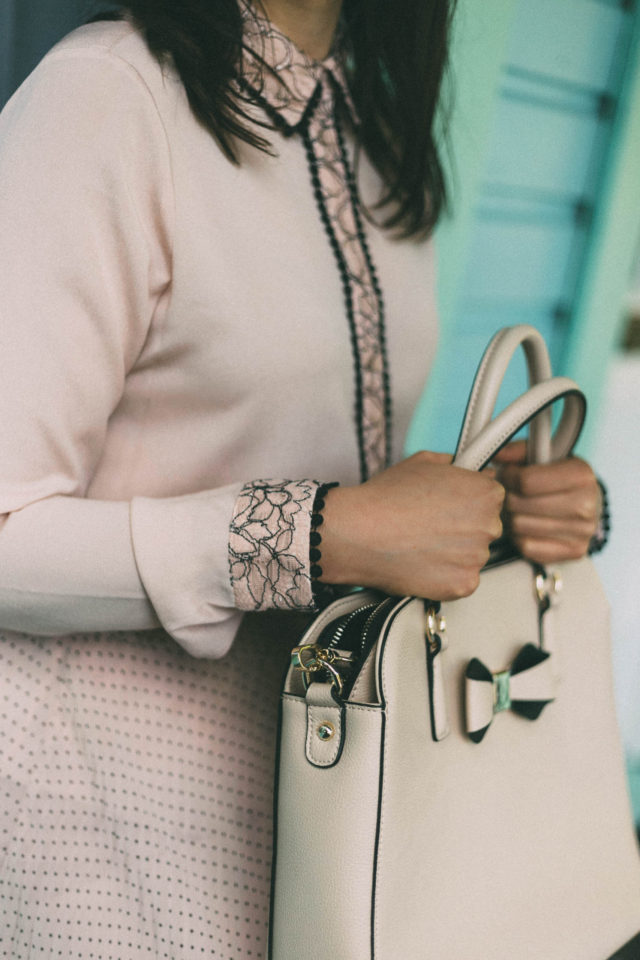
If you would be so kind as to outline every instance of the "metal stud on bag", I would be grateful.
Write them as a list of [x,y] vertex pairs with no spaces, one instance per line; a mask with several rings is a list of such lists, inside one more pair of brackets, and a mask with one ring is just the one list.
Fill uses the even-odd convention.
[[335,729],[333,724],[327,721],[328,722],[321,723],[317,728],[316,733],[319,739],[326,742],[330,740],[334,737],[335,733]]

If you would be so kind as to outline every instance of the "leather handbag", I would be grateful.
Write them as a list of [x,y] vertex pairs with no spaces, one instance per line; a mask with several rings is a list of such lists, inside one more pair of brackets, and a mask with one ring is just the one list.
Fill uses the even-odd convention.
[[[613,700],[607,601],[589,558],[544,569],[503,550],[495,550],[473,596],[441,604],[361,590],[334,602],[317,617],[294,650],[281,699],[269,960],[625,960],[640,958],[640,861],[634,835]],[[580,431],[586,403],[576,384],[565,378],[552,378],[544,341],[532,327],[502,329],[487,349],[474,382],[454,463],[478,471],[528,422],[528,458],[539,463],[569,455]],[[530,382],[528,391],[492,420],[498,390],[511,356],[521,343],[526,351]],[[552,438],[550,404],[564,399],[562,416]]]

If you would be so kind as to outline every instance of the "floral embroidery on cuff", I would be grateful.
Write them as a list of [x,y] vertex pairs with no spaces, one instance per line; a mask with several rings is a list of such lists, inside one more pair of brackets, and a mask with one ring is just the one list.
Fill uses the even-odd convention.
[[309,539],[312,510],[318,483],[311,480],[256,480],[245,484],[236,501],[230,527],[229,544],[230,573],[236,607],[243,610],[260,611],[270,609],[313,609],[313,599],[309,566]]

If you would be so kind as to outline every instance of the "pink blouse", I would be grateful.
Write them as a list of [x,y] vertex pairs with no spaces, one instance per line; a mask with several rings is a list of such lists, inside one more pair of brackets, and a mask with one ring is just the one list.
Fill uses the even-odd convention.
[[375,202],[381,184],[364,156],[353,179],[354,115],[337,57],[314,63],[266,21],[246,18],[245,37],[276,70],[263,76],[247,52],[242,89],[253,93],[252,116],[272,121],[273,156],[239,143],[241,166],[232,166],[190,111],[182,84],[169,68],[162,70],[131,23],[101,22],[78,29],[52,50],[7,105],[0,118],[0,691],[5,726],[0,743],[3,855],[0,868],[0,944],[12,957],[86,957],[91,937],[98,956],[141,957],[262,957],[268,899],[271,793],[275,715],[281,671],[300,624],[294,612],[310,609],[309,526],[317,479],[354,484],[397,458],[436,345],[432,244],[394,241],[363,218],[358,197]]
[[[182,86],[172,72],[162,71],[129,23],[96,23],[73,33],[50,53],[5,109],[0,126],[0,284],[2,390],[0,394],[0,513],[6,516],[0,537],[0,625],[38,633],[162,626],[195,656],[222,656],[231,644],[243,608],[309,604],[308,525],[314,483],[281,485],[302,508],[290,513],[286,540],[302,571],[301,585],[253,596],[248,585],[256,542],[249,501],[241,489],[255,477],[314,478],[357,482],[385,460],[387,392],[380,320],[384,289],[388,363],[393,391],[393,459],[398,458],[410,416],[426,375],[435,340],[431,244],[394,242],[361,220],[347,166],[352,149],[351,131],[343,128],[344,149],[331,116],[340,73],[333,64],[314,64],[272,29],[265,37],[265,49],[291,86],[262,91],[267,104],[284,118],[284,135],[272,133],[276,157],[240,144],[242,166],[232,166],[190,112]],[[363,157],[359,188],[368,201],[379,195],[377,178]],[[232,579],[227,535],[232,516]]]

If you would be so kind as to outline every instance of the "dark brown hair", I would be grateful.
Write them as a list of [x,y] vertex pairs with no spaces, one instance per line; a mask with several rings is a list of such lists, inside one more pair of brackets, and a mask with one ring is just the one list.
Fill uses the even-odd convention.
[[[447,65],[450,29],[455,0],[343,0],[343,16],[347,31],[349,51],[346,65],[347,81],[359,119],[358,142],[382,178],[386,190],[374,209],[384,210],[381,225],[405,237],[419,237],[431,231],[446,204],[447,193],[435,130],[443,78]],[[237,72],[242,50],[242,19],[237,0],[127,0],[120,5],[139,26],[153,55],[161,62],[171,62],[179,74],[196,118],[209,130],[231,162],[238,162],[234,137],[267,151],[269,142],[245,112],[245,104],[230,82]]]

